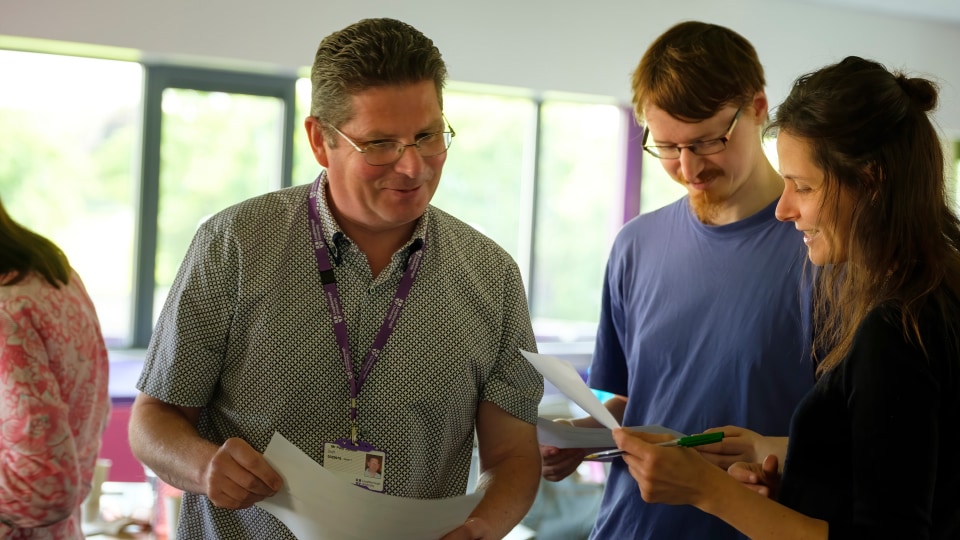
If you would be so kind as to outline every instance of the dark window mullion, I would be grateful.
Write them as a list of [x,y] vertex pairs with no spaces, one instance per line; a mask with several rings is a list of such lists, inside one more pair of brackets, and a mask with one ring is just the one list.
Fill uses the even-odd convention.
[[252,95],[279,98],[284,105],[283,132],[279,134],[282,149],[280,187],[292,186],[293,150],[293,135],[295,127],[295,109],[296,75],[275,75],[145,64],[141,164],[141,180],[136,238],[132,336],[132,348],[144,348],[148,345],[153,329],[156,254],[158,245],[158,233],[160,182],[160,150],[162,127],[162,96],[165,88],[177,88],[211,92]]

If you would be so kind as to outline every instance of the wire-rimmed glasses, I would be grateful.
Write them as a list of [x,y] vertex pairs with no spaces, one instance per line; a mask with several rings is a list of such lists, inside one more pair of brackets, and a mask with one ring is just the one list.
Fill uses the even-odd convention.
[[682,150],[687,150],[698,156],[703,156],[715,154],[724,150],[736,125],[743,107],[738,108],[730,124],[725,133],[722,137],[702,141],[686,145],[668,145],[662,146],[646,144],[649,133],[649,129],[645,129],[642,141],[642,146],[643,150],[660,159],[674,160],[680,158]]
[[398,162],[407,147],[415,147],[421,157],[425,158],[438,156],[444,153],[449,149],[453,138],[456,134],[444,115],[444,121],[449,130],[420,135],[413,143],[406,144],[395,140],[378,140],[361,143],[357,143],[330,123],[326,124],[347,141],[355,150],[363,155],[367,164],[374,166],[385,166]]

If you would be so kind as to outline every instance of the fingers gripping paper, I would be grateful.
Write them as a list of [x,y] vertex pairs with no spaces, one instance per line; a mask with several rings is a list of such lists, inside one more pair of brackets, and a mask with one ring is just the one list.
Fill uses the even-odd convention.
[[444,499],[419,499],[401,498],[363,489],[345,482],[319,465],[280,434],[275,432],[263,455],[270,464],[284,479],[284,486],[277,494],[256,504],[282,521],[297,538],[304,540],[364,540],[372,538],[389,538],[393,540],[430,540],[439,538],[462,524],[483,497],[481,492]]

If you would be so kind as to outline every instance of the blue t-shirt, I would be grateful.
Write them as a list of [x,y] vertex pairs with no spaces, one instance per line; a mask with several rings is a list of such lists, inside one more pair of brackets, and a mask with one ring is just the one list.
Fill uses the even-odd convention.
[[[814,382],[809,350],[809,329],[802,311],[810,287],[801,286],[807,254],[800,235],[791,224],[775,220],[776,201],[744,220],[721,226],[705,226],[693,215],[686,197],[662,209],[637,217],[625,225],[612,247],[605,277],[599,328],[589,379],[590,387],[629,397],[622,424],[628,426],[658,424],[689,434],[728,424],[744,427],[770,436],[786,436],[792,411]],[[646,504],[622,460],[613,461],[601,507],[591,538],[600,539],[705,539],[743,538],[731,526],[693,507]]]

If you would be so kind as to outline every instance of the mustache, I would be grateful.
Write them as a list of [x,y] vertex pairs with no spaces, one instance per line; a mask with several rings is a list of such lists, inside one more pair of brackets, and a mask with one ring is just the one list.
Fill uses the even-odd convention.
[[677,172],[678,179],[685,184],[694,183],[707,182],[723,176],[724,172],[718,169],[703,170],[696,178],[697,182],[692,182],[683,175],[682,171]]

